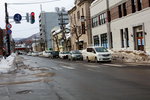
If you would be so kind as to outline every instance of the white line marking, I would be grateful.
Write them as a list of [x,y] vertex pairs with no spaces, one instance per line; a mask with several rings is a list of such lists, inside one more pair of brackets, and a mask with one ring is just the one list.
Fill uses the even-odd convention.
[[69,69],[75,69],[75,68],[67,66],[61,66],[61,67]]
[[124,65],[112,64],[102,64],[106,66],[111,66],[120,67],[124,67]]

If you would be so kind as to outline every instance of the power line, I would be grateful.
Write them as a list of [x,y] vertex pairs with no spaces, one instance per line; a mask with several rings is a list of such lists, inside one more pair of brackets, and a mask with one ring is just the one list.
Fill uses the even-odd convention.
[[8,7],[9,8],[12,10],[18,11],[22,13],[27,13],[20,10],[14,8]]
[[59,1],[61,0],[51,0],[51,1],[39,2],[27,3],[8,3],[8,5],[25,5],[38,4],[47,3],[52,2]]

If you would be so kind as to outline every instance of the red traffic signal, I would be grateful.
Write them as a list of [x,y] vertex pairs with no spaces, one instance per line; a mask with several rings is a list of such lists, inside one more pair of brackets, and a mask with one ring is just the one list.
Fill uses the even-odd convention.
[[33,12],[31,12],[31,16],[34,16],[36,14]]
[[35,21],[35,13],[33,12],[31,12],[30,17],[30,21],[32,25]]

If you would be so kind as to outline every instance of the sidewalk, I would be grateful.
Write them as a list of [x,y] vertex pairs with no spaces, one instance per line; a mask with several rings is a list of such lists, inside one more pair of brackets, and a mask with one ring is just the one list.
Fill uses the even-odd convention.
[[48,69],[34,68],[31,66],[27,66],[22,62],[23,58],[16,56],[15,61],[16,65],[17,65],[15,70],[7,73],[3,74],[0,75],[0,100],[50,100],[50,99],[54,100],[58,100],[58,99],[57,95],[53,91],[49,85],[50,82],[52,82],[53,78],[52,78],[55,74],[49,71]]

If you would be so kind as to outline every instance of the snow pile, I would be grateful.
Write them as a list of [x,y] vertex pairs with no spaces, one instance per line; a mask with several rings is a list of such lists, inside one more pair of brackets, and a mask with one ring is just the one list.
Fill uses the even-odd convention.
[[6,73],[15,69],[15,62],[16,54],[12,53],[10,56],[5,59],[3,58],[0,62],[0,73]]
[[114,61],[125,62],[129,62],[144,63],[150,63],[150,53],[142,51],[138,51],[134,50],[135,51],[125,50],[126,49],[118,51],[113,51],[112,56],[112,57]]

